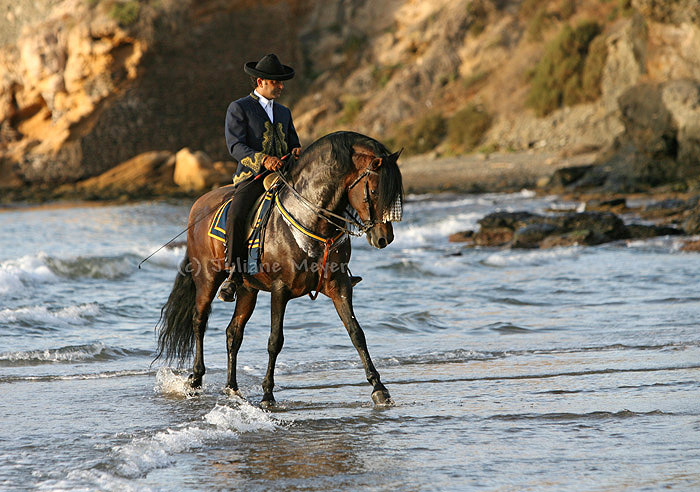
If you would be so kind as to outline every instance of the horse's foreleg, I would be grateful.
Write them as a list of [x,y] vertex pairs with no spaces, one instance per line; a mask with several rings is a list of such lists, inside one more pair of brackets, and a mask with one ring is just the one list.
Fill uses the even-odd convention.
[[272,405],[275,400],[273,395],[274,381],[274,371],[277,358],[282,348],[284,342],[283,329],[283,320],[286,306],[290,298],[289,291],[284,287],[281,287],[272,289],[271,304],[271,330],[268,345],[268,350],[269,358],[267,372],[262,384],[264,395],[263,393],[262,405],[267,406]]
[[227,392],[237,394],[238,388],[236,375],[237,359],[237,355],[243,339],[244,329],[254,310],[256,303],[258,292],[257,290],[248,290],[240,287],[237,291],[237,299],[234,313],[226,331],[227,339],[228,367],[228,373],[226,387]]
[[373,363],[369,354],[364,333],[355,316],[352,304],[352,286],[348,277],[342,276],[341,278],[332,283],[327,293],[334,303],[336,309],[361,359],[365,369],[367,379],[373,387],[372,400],[377,404],[392,404],[388,389],[381,383],[380,376]]

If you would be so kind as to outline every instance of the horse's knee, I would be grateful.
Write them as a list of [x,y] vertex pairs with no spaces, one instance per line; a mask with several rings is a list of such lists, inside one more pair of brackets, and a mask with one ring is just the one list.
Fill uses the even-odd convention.
[[271,336],[268,342],[268,353],[275,356],[280,353],[284,343],[284,337],[281,335],[275,337]]

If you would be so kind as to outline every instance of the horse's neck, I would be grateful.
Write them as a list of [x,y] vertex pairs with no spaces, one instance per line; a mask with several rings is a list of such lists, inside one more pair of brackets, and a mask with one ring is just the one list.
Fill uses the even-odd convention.
[[[347,205],[347,194],[343,188],[341,183],[329,182],[324,173],[315,172],[311,169],[306,168],[292,174],[292,185],[297,192],[314,206],[328,210],[337,214],[342,215]],[[299,203],[297,197],[284,201],[293,203],[294,212],[309,226],[313,225],[321,229],[327,229],[330,225],[313,211]]]

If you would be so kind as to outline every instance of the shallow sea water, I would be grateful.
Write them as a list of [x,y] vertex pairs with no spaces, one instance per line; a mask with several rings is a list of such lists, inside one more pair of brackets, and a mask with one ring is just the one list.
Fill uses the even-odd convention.
[[285,344],[276,369],[276,409],[260,410],[269,326],[269,296],[262,292],[239,354],[239,381],[246,400],[225,397],[225,329],[233,306],[215,301],[205,342],[207,373],[201,395],[187,398],[183,382],[190,370],[151,364],[155,347],[154,326],[172,285],[184,248],[164,249],[138,270],[138,262],[185,226],[189,203],[143,203],[121,206],[0,212],[0,488],[4,490],[518,490],[698,490],[700,486],[700,290],[700,255],[679,252],[679,238],[667,238],[540,251],[471,249],[447,242],[448,233],[475,228],[477,219],[494,210],[543,210],[564,205],[555,197],[538,197],[526,192],[509,195],[412,196],[406,206],[404,221],[395,226],[396,241],[383,251],[372,249],[363,238],[353,240],[352,272],[365,277],[354,293],[355,311],[367,337],[370,352],[396,404],[387,408],[374,407],[359,359],[329,299],[290,301],[285,320]]

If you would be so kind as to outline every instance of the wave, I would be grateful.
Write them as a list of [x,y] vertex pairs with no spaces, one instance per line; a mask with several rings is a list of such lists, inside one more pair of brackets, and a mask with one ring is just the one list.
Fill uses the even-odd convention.
[[[390,271],[400,275],[415,276],[417,275],[431,277],[460,277],[465,275],[465,258],[460,255],[418,255],[414,253],[411,259],[404,258],[385,264],[377,266],[377,269]],[[474,267],[480,267],[476,263]],[[467,262],[472,260],[466,259]]]
[[153,245],[132,250],[132,253],[139,258],[137,263],[153,254],[144,264],[144,268],[148,265],[152,265],[168,269],[176,269],[180,264],[186,252],[186,243],[179,241],[162,247],[164,245]]
[[494,415],[489,417],[489,419],[510,421],[521,420],[569,421],[592,420],[615,419],[614,420],[654,416],[672,416],[677,414],[656,410],[645,412],[636,412],[625,409],[617,412],[599,411],[584,413],[557,413],[535,414],[514,414]]
[[47,255],[41,253],[35,256],[24,256],[17,259],[0,262],[0,294],[5,294],[22,291],[31,285],[56,282],[60,279],[49,267],[46,262]]
[[[452,351],[431,352],[413,355],[388,357],[375,359],[375,365],[380,368],[384,367],[431,364],[464,363],[471,361],[482,361],[505,357],[504,352],[485,352],[463,349],[450,350]],[[290,362],[278,361],[276,367],[278,373],[291,375],[327,371],[338,371],[362,369],[362,364],[359,358],[345,360],[341,359],[306,362]],[[263,374],[266,368],[265,363],[260,363],[252,367],[248,366],[244,368],[248,373]]]
[[210,443],[234,439],[242,433],[266,431],[270,432],[285,426],[286,422],[252,405],[244,400],[239,400],[225,404],[217,403],[213,409],[203,416],[201,422],[185,424],[178,428],[161,431],[152,436],[135,438],[128,444],[113,448],[113,453],[116,463],[116,471],[121,477],[133,478],[142,476],[154,469],[167,467],[173,464],[175,454],[201,448]]
[[[110,371],[95,373],[88,373],[61,375],[30,375],[26,376],[20,375],[0,376],[0,383],[29,382],[27,381],[36,382],[67,381],[82,380],[93,380],[140,376],[145,376],[153,373],[153,371],[148,369],[141,369],[137,370],[124,370]],[[145,354],[150,355],[152,354],[145,352],[138,352],[139,355]]]
[[37,285],[59,282],[63,279],[104,279],[111,280],[124,278],[135,272],[140,256],[130,253],[112,256],[81,256],[73,258],[55,258],[42,253],[34,255],[29,255],[0,262],[0,294],[9,294],[15,292],[22,292]]
[[0,367],[8,367],[27,366],[56,363],[93,362],[102,362],[137,355],[150,355],[150,352],[110,347],[105,346],[102,342],[89,344],[63,347],[54,349],[43,349],[27,351],[7,352],[0,353]]
[[476,228],[477,222],[483,214],[476,212],[469,212],[467,213],[461,213],[420,224],[414,224],[408,225],[400,223],[395,224],[395,236],[394,245],[403,248],[412,248],[442,243],[447,244],[448,236],[457,232]]
[[[664,254],[671,253],[680,253],[687,237],[681,238],[677,236],[660,236],[646,239],[638,239],[628,240],[621,244],[630,249],[636,250],[643,252]],[[614,246],[618,244],[614,243],[611,245]]]
[[47,257],[45,262],[51,271],[60,277],[71,279],[78,279],[83,278],[112,280],[127,277],[136,271],[139,257],[133,254],[125,254],[113,256],[81,256],[71,259],[63,259]]
[[506,322],[497,322],[485,326],[484,328],[503,334],[516,334],[533,333],[535,330],[519,326],[512,323]]
[[[396,366],[427,365],[435,365],[495,360],[513,357],[528,357],[532,356],[604,352],[615,351],[655,351],[692,349],[700,346],[700,342],[686,341],[652,345],[634,345],[612,344],[596,346],[560,347],[541,349],[536,348],[519,350],[496,351],[480,351],[460,348],[446,351],[431,351],[419,354],[415,354],[378,358],[373,361],[378,368]],[[363,368],[359,358],[290,363],[278,360],[277,369],[280,373],[291,374],[325,371],[338,371]],[[508,334],[529,333],[533,330],[506,323],[494,323],[480,328]],[[264,374],[266,361],[252,367],[248,366],[244,368],[248,373]],[[687,368],[679,367],[640,369],[621,369],[620,372],[671,370]],[[542,377],[551,377],[552,375],[546,374]],[[617,372],[611,368],[610,372]],[[536,375],[528,377],[539,377]]]
[[536,250],[519,251],[509,250],[501,251],[491,254],[480,262],[484,265],[495,267],[518,266],[536,266],[545,265],[556,261],[576,258],[581,254],[582,248],[578,246],[555,248],[546,251]]
[[8,325],[17,325],[21,327],[43,330],[53,330],[57,328],[64,328],[72,326],[78,326],[84,324],[86,320],[90,320],[97,316],[100,312],[99,306],[94,303],[76,305],[56,310],[51,310],[45,306],[35,306],[0,310],[0,323]]

